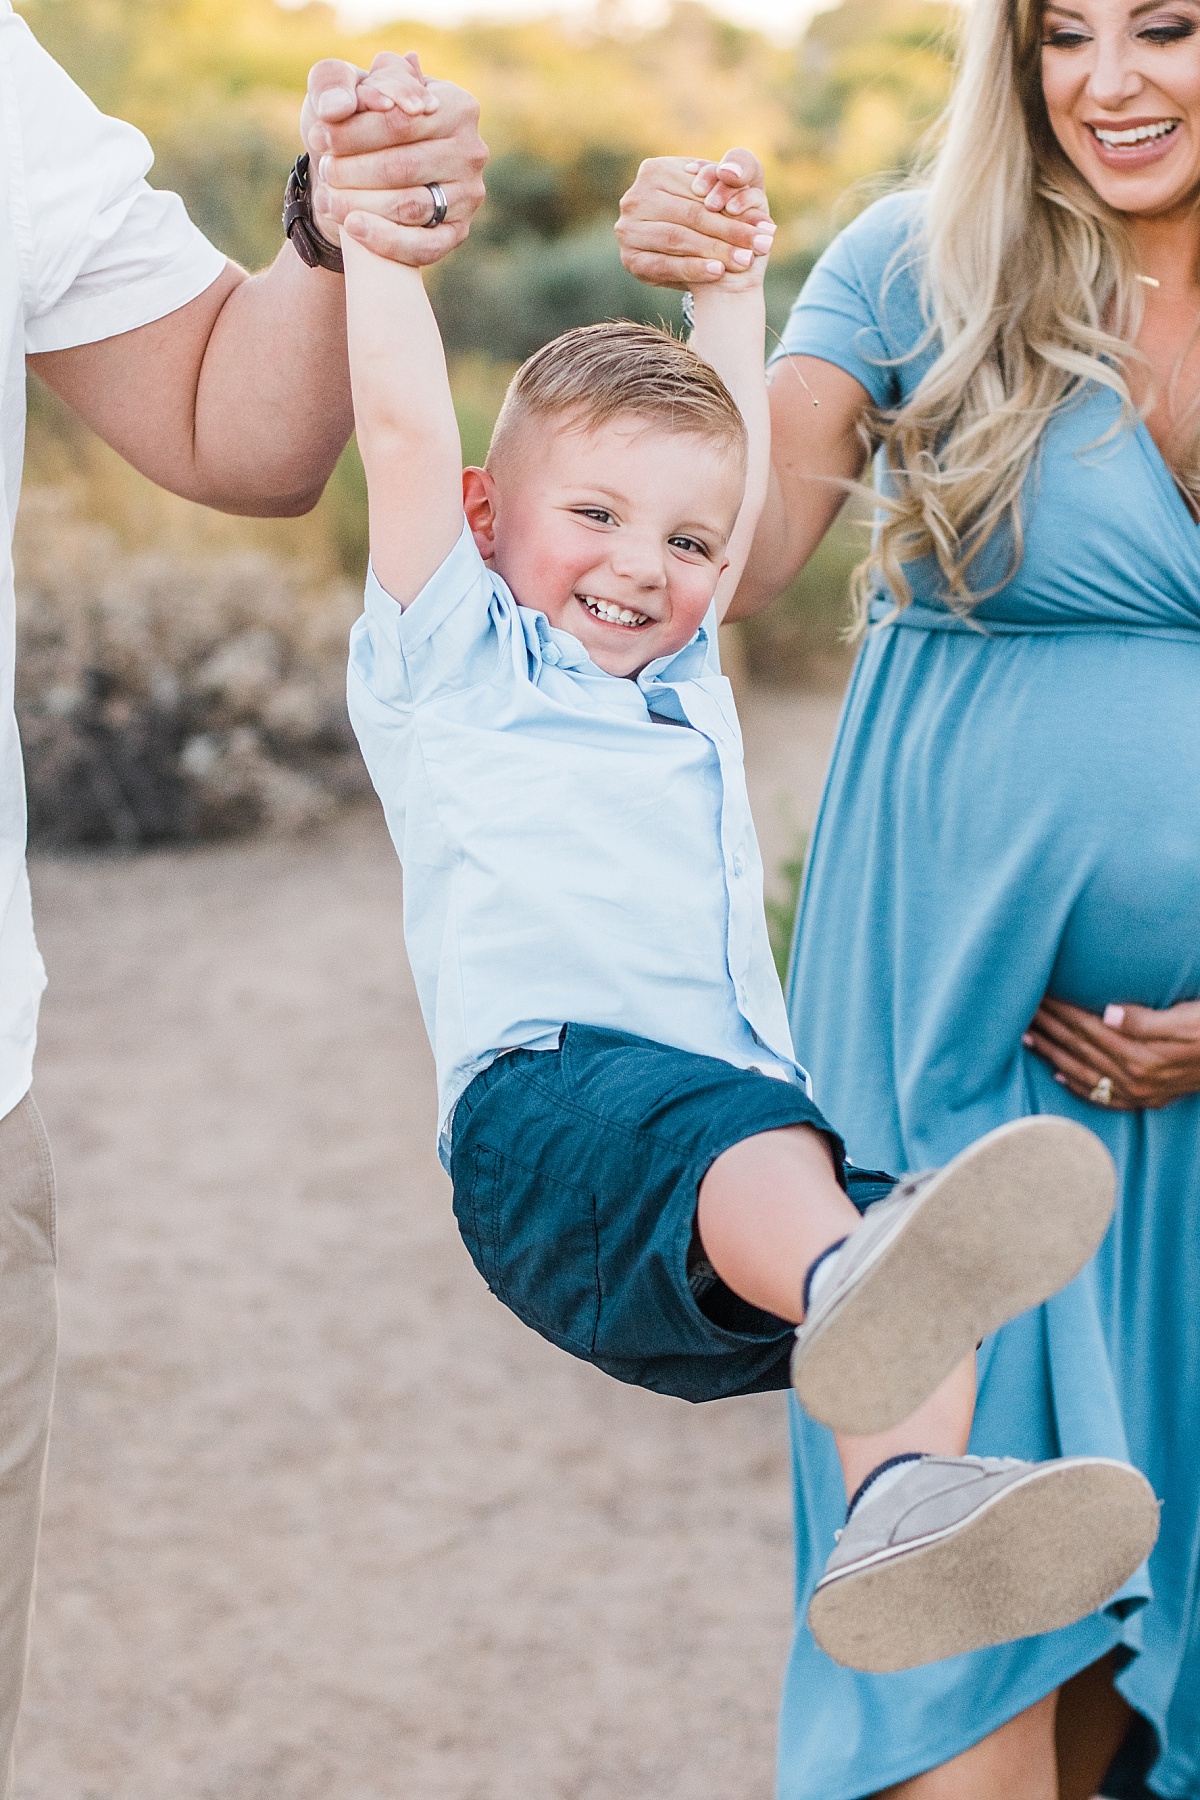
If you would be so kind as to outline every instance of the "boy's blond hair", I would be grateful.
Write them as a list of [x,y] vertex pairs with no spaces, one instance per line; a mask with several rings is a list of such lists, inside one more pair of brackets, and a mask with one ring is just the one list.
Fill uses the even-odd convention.
[[487,464],[493,469],[530,420],[555,418],[587,432],[598,429],[619,418],[638,418],[672,432],[703,437],[723,445],[744,465],[747,451],[747,431],[737,404],[717,372],[685,344],[665,330],[629,322],[609,322],[569,330],[540,349],[519,368],[509,386],[492,435]]

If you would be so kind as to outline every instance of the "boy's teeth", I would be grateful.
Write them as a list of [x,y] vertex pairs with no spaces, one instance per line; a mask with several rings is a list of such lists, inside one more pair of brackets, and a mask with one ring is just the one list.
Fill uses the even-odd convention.
[[605,621],[630,626],[639,626],[647,622],[647,616],[617,606],[610,602],[581,595],[579,597],[586,608],[596,616]]
[[1160,138],[1176,128],[1178,120],[1164,120],[1148,126],[1141,126],[1124,130],[1112,130],[1093,126],[1094,133],[1100,142],[1111,147],[1128,146]]

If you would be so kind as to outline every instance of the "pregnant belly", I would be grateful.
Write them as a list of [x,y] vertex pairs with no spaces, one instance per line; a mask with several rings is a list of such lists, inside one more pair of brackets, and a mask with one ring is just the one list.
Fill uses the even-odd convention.
[[1055,826],[1066,843],[1075,874],[1050,985],[1051,993],[1095,1011],[1118,999],[1160,1008],[1200,996],[1200,647],[1147,638],[1098,636],[1060,647],[1075,676],[1074,693],[1057,687],[1060,710],[1050,729],[1052,756],[1040,769],[1053,786],[1055,765],[1062,777]]
[[1050,984],[1051,994],[1099,1012],[1110,1001],[1125,1001],[1158,1008],[1200,997],[1200,847],[1193,832],[1137,832],[1109,845],[1094,874],[1076,900],[1062,934]]

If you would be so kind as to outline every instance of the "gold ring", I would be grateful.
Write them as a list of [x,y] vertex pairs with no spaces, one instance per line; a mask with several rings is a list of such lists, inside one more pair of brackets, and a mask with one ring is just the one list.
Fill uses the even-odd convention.
[[1090,1101],[1101,1106],[1107,1107],[1112,1104],[1113,1090],[1112,1079],[1106,1075],[1098,1079],[1088,1096]]

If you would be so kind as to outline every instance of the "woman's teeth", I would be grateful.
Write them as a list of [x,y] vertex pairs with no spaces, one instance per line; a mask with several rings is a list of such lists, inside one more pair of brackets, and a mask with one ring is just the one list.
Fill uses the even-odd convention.
[[1098,141],[1108,147],[1125,147],[1152,141],[1163,137],[1176,129],[1180,121],[1176,118],[1145,126],[1140,126],[1123,130],[1114,130],[1095,126],[1091,128]]
[[610,602],[578,594],[577,597],[589,612],[598,618],[606,622],[632,627],[643,625],[648,621],[648,616],[636,613],[628,609],[621,608]]

